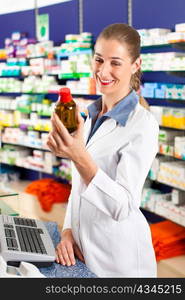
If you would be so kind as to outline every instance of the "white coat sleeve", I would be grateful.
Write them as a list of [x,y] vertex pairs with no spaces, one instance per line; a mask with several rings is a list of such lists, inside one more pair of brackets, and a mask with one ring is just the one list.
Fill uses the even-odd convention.
[[[115,220],[120,222],[128,216],[130,208],[137,207],[137,209],[140,205],[142,189],[150,168],[158,150],[158,139],[159,127],[157,122],[152,115],[147,122],[143,122],[145,126],[141,126],[142,130],[133,130],[130,135],[131,139],[127,146],[120,148],[118,152],[119,156],[116,173],[116,177],[114,180],[109,176],[100,168],[98,170],[96,174],[85,190],[81,195],[83,201],[88,201],[98,209]],[[139,127],[139,124],[135,125]]]
[[66,211],[63,225],[62,230],[63,232],[65,228],[66,229],[71,228],[71,193],[68,199],[68,202]]

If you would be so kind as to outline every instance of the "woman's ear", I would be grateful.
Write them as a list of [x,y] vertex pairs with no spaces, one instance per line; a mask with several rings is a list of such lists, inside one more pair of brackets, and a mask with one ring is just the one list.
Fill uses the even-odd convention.
[[142,62],[141,57],[138,57],[132,65],[132,74],[135,74],[141,67]]

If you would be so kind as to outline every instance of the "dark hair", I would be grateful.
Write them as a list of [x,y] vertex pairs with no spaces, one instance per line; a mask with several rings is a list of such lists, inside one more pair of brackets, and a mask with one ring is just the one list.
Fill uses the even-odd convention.
[[[114,39],[118,41],[127,45],[127,47],[132,63],[140,56],[140,36],[138,32],[132,27],[127,24],[121,23],[114,23],[104,28],[102,32],[99,35],[97,39],[98,40],[102,38],[107,39]],[[140,68],[137,72],[132,75],[130,84],[132,88],[133,89],[137,91],[140,88],[141,72]]]

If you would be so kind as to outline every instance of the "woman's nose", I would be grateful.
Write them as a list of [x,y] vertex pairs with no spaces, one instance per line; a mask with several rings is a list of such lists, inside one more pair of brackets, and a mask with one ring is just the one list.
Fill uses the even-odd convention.
[[109,64],[103,63],[100,68],[99,71],[102,77],[107,77],[110,73],[110,68]]

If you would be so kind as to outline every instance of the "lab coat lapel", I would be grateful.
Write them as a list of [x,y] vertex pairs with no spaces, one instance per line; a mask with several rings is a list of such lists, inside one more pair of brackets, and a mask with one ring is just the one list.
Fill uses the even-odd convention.
[[99,139],[111,132],[116,126],[117,122],[113,119],[108,119],[104,121],[94,134],[89,141],[86,146],[87,149],[95,142]]
[[87,142],[87,140],[91,130],[92,119],[88,118],[90,117],[88,116],[85,122],[84,127],[84,139],[85,145]]

